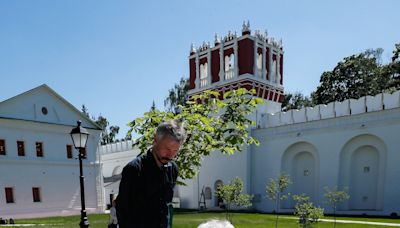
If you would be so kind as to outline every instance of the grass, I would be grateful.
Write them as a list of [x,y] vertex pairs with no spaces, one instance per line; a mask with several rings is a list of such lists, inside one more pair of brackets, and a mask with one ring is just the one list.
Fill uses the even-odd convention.
[[[268,214],[248,213],[233,213],[232,217],[234,226],[237,228],[243,228],[252,227],[256,228],[275,227],[275,215]],[[174,228],[194,228],[203,222],[212,219],[224,219],[226,214],[218,212],[206,212],[202,213],[192,212],[177,212],[174,216]],[[66,217],[55,217],[31,219],[17,219],[15,223],[22,224],[39,224],[33,227],[49,228],[53,227],[74,228],[78,227],[80,216],[70,216]],[[91,228],[102,228],[107,227],[109,215],[107,214],[94,214],[88,216]],[[378,218],[343,217],[339,217],[338,220],[346,220],[367,221],[374,222],[395,223],[400,224],[400,219]],[[299,227],[296,217],[287,215],[283,215],[279,220],[279,227],[290,228],[295,228]],[[359,224],[347,224],[339,223],[335,226],[338,228],[358,228],[365,227],[369,228],[378,227],[382,228],[383,226]],[[312,226],[316,228],[329,228],[333,227],[333,223],[325,222],[320,222]],[[323,217],[326,219],[334,219],[331,217]],[[45,225],[38,225],[40,224],[47,224]]]

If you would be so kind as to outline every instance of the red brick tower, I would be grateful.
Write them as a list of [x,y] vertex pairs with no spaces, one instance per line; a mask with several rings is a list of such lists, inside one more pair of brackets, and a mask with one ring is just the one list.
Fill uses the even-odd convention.
[[209,43],[204,42],[197,50],[192,44],[189,59],[190,79],[189,96],[197,94],[208,89],[217,90],[222,94],[227,91],[239,88],[255,89],[258,97],[265,99],[267,108],[259,111],[268,112],[275,112],[280,110],[280,105],[283,99],[283,53],[282,41],[276,42],[273,38],[269,38],[267,33],[263,34],[257,31],[252,35],[249,22],[243,22],[242,35],[238,37],[235,33],[230,32],[221,40],[216,34],[213,48]]

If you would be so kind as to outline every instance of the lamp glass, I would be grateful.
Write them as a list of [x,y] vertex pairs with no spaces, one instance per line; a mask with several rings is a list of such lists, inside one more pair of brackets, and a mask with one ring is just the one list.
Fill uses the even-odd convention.
[[73,133],[75,134],[71,134],[72,139],[74,144],[74,147],[78,149],[79,148],[85,148],[86,146],[87,141],[88,137],[88,134],[80,133]]

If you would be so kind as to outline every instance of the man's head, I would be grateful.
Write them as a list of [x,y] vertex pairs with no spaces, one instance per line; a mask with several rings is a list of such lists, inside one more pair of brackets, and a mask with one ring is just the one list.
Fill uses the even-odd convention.
[[157,128],[154,137],[153,148],[153,152],[158,164],[159,165],[166,164],[174,158],[177,154],[181,146],[185,142],[186,135],[185,131],[181,123],[176,120],[172,120],[170,121],[161,123]]

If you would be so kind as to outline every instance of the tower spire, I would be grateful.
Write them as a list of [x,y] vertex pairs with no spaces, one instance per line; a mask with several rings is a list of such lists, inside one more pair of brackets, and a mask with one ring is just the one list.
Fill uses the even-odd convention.
[[250,35],[251,32],[250,28],[250,24],[248,20],[246,25],[246,21],[243,21],[242,30],[242,35]]
[[191,43],[190,52],[191,55],[195,53],[196,51],[196,49],[194,43]]

